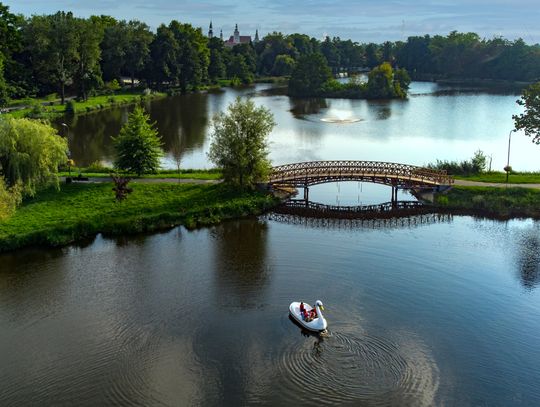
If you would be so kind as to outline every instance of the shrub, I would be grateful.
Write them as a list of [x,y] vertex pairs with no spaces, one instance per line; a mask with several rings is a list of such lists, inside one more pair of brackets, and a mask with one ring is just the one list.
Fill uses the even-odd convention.
[[76,106],[74,101],[72,100],[70,100],[66,102],[65,109],[65,113],[68,114],[75,114],[76,112]]

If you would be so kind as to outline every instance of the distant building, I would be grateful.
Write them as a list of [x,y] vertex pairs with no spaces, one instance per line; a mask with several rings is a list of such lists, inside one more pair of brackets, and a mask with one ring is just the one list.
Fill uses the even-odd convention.
[[[236,24],[235,29],[233,35],[229,37],[229,39],[224,41],[224,45],[231,48],[239,44],[248,44],[252,42],[252,37],[248,35],[249,36],[244,36],[240,35],[238,28],[238,24]],[[214,38],[214,34],[212,20],[210,22],[208,33],[208,38]],[[255,43],[259,42],[259,37],[258,30],[256,30],[255,37],[253,41]],[[219,38],[223,41],[223,33],[221,29]]]

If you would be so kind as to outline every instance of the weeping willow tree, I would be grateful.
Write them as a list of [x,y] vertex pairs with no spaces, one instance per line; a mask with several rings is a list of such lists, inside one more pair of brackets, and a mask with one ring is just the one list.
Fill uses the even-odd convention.
[[58,165],[67,163],[67,141],[58,135],[56,130],[49,125],[45,123],[28,119],[17,119],[9,117],[0,118],[0,176],[4,185],[3,190],[14,192],[18,190],[24,195],[34,195],[38,187],[52,183],[58,187]]

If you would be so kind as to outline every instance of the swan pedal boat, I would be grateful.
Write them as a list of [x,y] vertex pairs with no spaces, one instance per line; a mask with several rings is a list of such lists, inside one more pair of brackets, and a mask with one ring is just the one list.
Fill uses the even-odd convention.
[[[300,306],[301,302],[291,302],[289,309],[290,314],[300,325],[308,330],[315,332],[321,332],[326,330],[327,326],[327,322],[322,313],[321,310],[324,310],[323,303],[318,299],[315,304],[315,308],[317,313],[317,317],[308,322],[309,321],[304,320],[301,314],[300,310]],[[313,308],[308,303],[304,302],[304,306],[308,314]]]

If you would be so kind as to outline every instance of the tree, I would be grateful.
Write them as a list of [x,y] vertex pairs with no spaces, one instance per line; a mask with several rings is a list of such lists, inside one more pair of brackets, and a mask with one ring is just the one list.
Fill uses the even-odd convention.
[[79,97],[87,101],[88,93],[88,89],[93,86],[98,87],[102,85],[102,81],[101,72],[99,66],[99,61],[101,53],[100,44],[103,38],[103,31],[101,26],[94,20],[77,19],[79,40],[78,43],[78,61],[75,76],[78,87]]
[[72,13],[59,12],[49,16],[33,16],[30,20],[25,31],[25,41],[33,58],[33,69],[36,76],[46,85],[52,85],[57,84],[63,105],[65,99],[65,87],[73,82],[78,63],[78,43],[77,22]]
[[6,82],[4,76],[4,65],[3,56],[0,52],[0,107],[5,106],[9,100],[9,95]]
[[524,130],[526,136],[532,137],[532,141],[537,144],[540,144],[540,82],[531,85],[526,89],[523,92],[521,99],[517,100],[518,104],[525,107],[525,112],[519,115],[514,115],[512,116],[514,120],[516,130]]
[[160,158],[164,155],[161,146],[161,141],[154,123],[150,123],[149,115],[145,113],[141,107],[137,106],[129,116],[127,121],[122,128],[118,136],[114,140],[116,152],[115,168],[129,172],[134,172],[139,176],[144,173],[155,173],[159,169],[160,163]]
[[57,171],[60,164],[67,163],[67,141],[58,135],[56,130],[49,125],[41,122],[28,119],[17,119],[10,117],[0,118],[0,174],[9,189],[20,185],[25,195],[33,195],[38,187],[45,185],[51,181],[58,185]]
[[276,76],[287,76],[291,74],[296,64],[293,58],[287,55],[278,55],[275,60],[274,66],[272,70],[272,74]]
[[238,97],[235,102],[228,106],[228,114],[221,112],[213,118],[212,139],[208,156],[211,161],[223,170],[225,181],[241,188],[251,188],[258,182],[263,180],[270,168],[270,162],[268,158],[268,147],[267,138],[275,124],[272,113],[264,107],[258,107],[250,100],[243,101]]
[[319,53],[310,54],[300,57],[289,81],[289,94],[292,96],[314,96],[318,94],[325,83],[332,79],[332,75],[330,69],[327,64],[325,57]]

